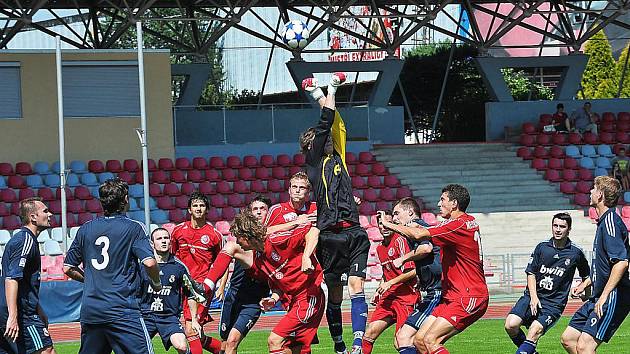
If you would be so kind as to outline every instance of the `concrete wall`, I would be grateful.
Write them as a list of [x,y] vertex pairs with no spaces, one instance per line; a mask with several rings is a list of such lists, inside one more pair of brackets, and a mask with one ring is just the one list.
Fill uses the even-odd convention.
[[[22,119],[0,119],[2,161],[14,163],[20,161],[44,161],[51,162],[59,160],[56,77],[55,56],[54,51],[0,50],[0,61],[20,63],[22,110]],[[105,117],[101,118],[65,118],[65,143],[66,161],[76,160],[141,158],[140,144],[134,129],[140,127],[140,117]],[[149,157],[174,157],[173,124],[171,106],[171,80],[169,55],[168,51],[147,51],[145,55],[145,76],[149,153]],[[137,60],[136,52],[109,50],[68,50],[63,52],[63,61],[94,61]]]
[[[551,114],[555,112],[557,103],[563,103],[565,107],[565,111],[570,115],[575,110],[582,107],[586,100],[569,100],[567,101],[532,101],[510,102],[488,102],[485,104],[486,124],[486,141],[500,141],[504,139],[504,131],[505,127],[509,127],[511,131],[520,131],[522,124],[526,122],[537,122],[540,114],[547,113]],[[588,100],[592,105],[593,112],[600,113],[608,111],[613,112],[630,111],[630,99],[602,99],[600,100]]]

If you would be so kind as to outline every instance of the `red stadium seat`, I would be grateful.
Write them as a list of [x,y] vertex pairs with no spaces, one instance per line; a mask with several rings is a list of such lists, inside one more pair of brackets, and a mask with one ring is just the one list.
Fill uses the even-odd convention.
[[561,176],[559,171],[555,169],[550,169],[546,171],[543,178],[551,182],[558,182],[562,180]]
[[30,163],[26,162],[17,162],[15,168],[15,173],[24,176],[33,174],[33,171],[31,166]]
[[230,226],[229,222],[221,220],[222,221],[217,221],[215,224],[215,228],[223,235],[229,235],[230,233]]
[[626,144],[630,143],[630,137],[628,133],[626,132],[620,131],[615,134],[615,140],[619,143]]
[[149,185],[149,194],[151,197],[155,197],[163,195],[162,192],[161,186],[158,184],[152,183],[150,184]]
[[578,181],[576,185],[576,192],[578,193],[589,194],[593,184],[592,182],[584,181]]
[[202,157],[194,157],[192,161],[192,168],[195,169],[200,170],[204,170],[208,169],[208,163],[206,159]]
[[16,174],[15,173],[13,169],[13,166],[9,163],[0,163],[0,175],[4,176],[8,176]]
[[29,188],[22,188],[24,189],[20,189],[18,193],[18,198],[19,200],[23,200],[28,198],[35,197],[35,192],[33,189]]
[[404,186],[399,188],[396,191],[396,199],[400,199],[408,197],[412,197],[412,193],[410,189],[408,187]]
[[391,210],[391,203],[384,201],[377,201],[375,205],[375,209],[378,210]]
[[222,208],[226,206],[226,201],[223,195],[215,194],[210,197],[210,204],[212,208]]
[[214,156],[210,158],[209,163],[209,168],[214,169],[221,169],[225,168],[225,164],[223,158],[218,156]]
[[186,175],[186,179],[191,182],[198,183],[202,182],[206,179],[205,178],[203,174],[200,170],[194,169],[188,171]]
[[380,176],[384,176],[388,174],[388,173],[387,169],[384,164],[380,163],[374,163],[373,165],[372,163],[371,170],[372,174]]
[[630,112],[619,112],[617,116],[617,121],[620,122],[630,122]]
[[3,203],[0,202],[0,217],[4,217],[12,214],[7,204]]
[[569,181],[574,182],[578,180],[579,180],[578,174],[576,170],[570,169],[564,169],[562,172],[562,179],[565,181]]
[[172,182],[179,183],[183,183],[187,181],[185,173],[181,170],[174,170],[170,172],[170,179]]
[[213,169],[207,169],[209,170],[205,170],[205,179],[206,181],[215,182],[221,180],[219,170]]
[[598,137],[597,135],[590,132],[587,132],[583,134],[583,139],[585,143],[585,144],[589,144],[594,145],[598,143]]
[[521,134],[519,141],[520,144],[524,146],[531,147],[533,147],[535,144],[535,137],[531,135],[525,134]]
[[615,142],[615,136],[613,133],[607,132],[601,132],[599,135],[599,137],[602,143],[607,144],[614,144]]
[[424,221],[431,226],[434,226],[438,224],[439,223],[436,217],[433,213],[429,212],[423,212],[421,215],[422,220]]
[[220,181],[216,183],[216,190],[218,194],[230,194],[232,193],[232,189],[230,185],[227,181]]
[[82,201],[75,199],[73,200],[68,200],[67,203],[67,211],[70,213],[78,214],[83,212],[86,210],[84,210]]
[[375,202],[379,199],[377,194],[375,190],[373,189],[365,189],[363,192],[363,200],[369,202]]
[[195,185],[194,184],[189,182],[185,182],[180,185],[180,190],[181,194],[188,196],[192,194],[192,193],[196,191]]
[[260,158],[260,165],[264,167],[271,168],[275,166],[275,164],[273,156],[271,155],[265,154],[267,155],[261,155]]
[[383,239],[383,237],[378,227],[370,227],[366,229],[366,232],[370,241],[375,242],[381,242]]
[[582,137],[580,134],[576,133],[570,133],[568,139],[568,143],[573,145],[577,145],[582,144]]
[[367,183],[368,187],[373,188],[382,188],[383,186],[381,179],[379,176],[370,175],[367,179]]
[[48,203],[48,206],[51,213],[56,214],[61,214],[61,201],[59,200],[53,200]]
[[250,181],[255,179],[255,177],[251,169],[243,167],[243,168],[238,169],[238,175],[241,180],[243,180]]
[[530,122],[525,122],[527,123],[522,124],[522,131],[524,134],[533,135],[537,134],[537,130],[535,125],[534,124]]
[[366,228],[370,226],[369,218],[367,216],[363,215],[359,215],[359,222],[361,227]]
[[615,123],[613,122],[603,122],[600,124],[600,128],[602,132],[614,132],[615,130]]
[[184,210],[188,209],[188,196],[184,195],[180,195],[180,196],[175,197],[174,203],[174,207],[178,209],[184,209]]
[[83,186],[77,186],[74,190],[74,197],[80,200],[86,200],[93,199],[89,189],[87,187]]
[[602,121],[603,123],[614,122],[615,120],[615,114],[611,112],[604,112],[602,115]]
[[10,175],[12,176],[8,176],[7,184],[9,188],[19,189],[27,187],[26,183],[23,177],[18,175]]
[[251,182],[250,187],[251,192],[256,193],[266,193],[267,191],[267,189],[261,180],[255,180]]
[[579,164],[578,160],[575,159],[570,157],[566,157],[564,160],[564,168],[567,169],[577,169],[579,168]]
[[9,230],[19,229],[21,227],[21,223],[19,218],[18,217],[14,215],[10,215],[3,218],[3,228]]
[[352,186],[355,189],[362,189],[367,188],[367,185],[364,178],[359,176],[355,176],[351,178]]
[[576,194],[574,197],[574,203],[580,206],[589,206],[590,204],[590,196],[587,194]]
[[[117,174],[117,176],[118,178],[124,181],[128,184],[131,185],[131,184],[135,184],[135,180],[134,176],[132,176],[130,172],[124,171],[122,171]],[[142,172],[137,172],[140,173]]]
[[593,181],[594,178],[592,170],[584,168],[580,168],[578,172],[578,176],[580,180],[585,181]]
[[77,221],[78,225],[82,225],[87,222],[92,220],[94,217],[92,213],[81,213],[78,215],[78,219]]
[[555,134],[553,135],[552,136],[552,143],[555,145],[559,145],[563,146],[568,144],[568,136],[565,134]]
[[179,170],[189,170],[193,168],[189,159],[188,158],[180,157],[181,158],[176,158],[175,163],[175,168]]
[[540,145],[548,146],[552,144],[552,137],[550,134],[546,134],[542,133],[544,134],[538,134],[536,138],[536,142],[539,146]]
[[354,153],[350,152],[346,152],[346,164],[351,165],[357,164],[358,163],[358,159],[356,155]]
[[535,158],[544,159],[548,158],[549,156],[549,151],[544,147],[540,146],[536,146],[534,149],[533,154]]
[[106,163],[106,170],[113,173],[121,172],[123,169],[121,164],[120,161],[116,160],[107,160]]
[[386,188],[388,187],[381,189],[379,193],[379,197],[381,200],[388,201],[392,201],[396,200],[395,191],[390,188]]
[[591,207],[588,210],[588,215],[592,222],[595,223],[598,218],[599,218],[597,212],[595,208]]
[[626,205],[627,206],[623,206],[621,210],[621,216],[624,218],[630,218],[630,206]]
[[292,160],[290,156],[286,154],[281,154],[277,156],[276,161],[277,165],[280,166],[284,167],[288,167],[292,165]]
[[305,155],[301,154],[294,154],[293,159],[293,165],[298,166],[303,166],[305,163]]
[[208,181],[207,181],[200,183],[198,187],[200,193],[201,193],[205,195],[211,195],[216,194],[216,189],[215,184]]
[[227,168],[221,171],[222,177],[223,180],[228,181],[234,181],[238,179],[237,171],[231,168]]
[[88,171],[94,173],[101,173],[105,172],[105,167],[102,161],[98,160],[90,160],[88,163]]
[[367,151],[363,152],[360,152],[359,155],[359,162],[362,163],[366,164],[370,164],[375,162],[375,159],[371,152]]
[[228,168],[237,169],[243,166],[242,165],[240,158],[237,156],[228,156],[226,160],[226,167]]
[[291,166],[290,168],[289,166],[289,171],[288,176],[289,178],[293,176],[294,175],[299,172],[303,172],[303,169],[299,166]]
[[374,209],[371,204],[372,203],[367,202],[363,202],[359,207],[359,213],[365,215],[374,215],[375,213]]
[[140,165],[136,159],[125,159],[123,162],[123,169],[128,172],[137,172],[141,171]]
[[282,184],[279,180],[274,179],[268,181],[267,189],[272,192],[277,193],[283,192],[286,191],[286,190]]
[[362,163],[361,163],[355,166],[355,168],[354,175],[359,176],[368,176],[371,174],[370,171],[369,165]]
[[9,203],[13,203],[19,201],[18,198],[17,193],[12,189],[9,188],[1,190],[0,194],[0,198],[5,202]]
[[550,151],[550,156],[553,158],[564,158],[565,156],[565,154],[564,149],[559,146],[553,145],[555,146],[551,146]]
[[550,114],[541,114],[539,117],[539,124],[545,126],[543,125],[548,125],[552,124],[553,120],[553,116]]
[[246,194],[250,193],[250,189],[247,183],[248,182],[246,182],[242,180],[238,180],[233,183],[233,192],[235,193],[242,194]]
[[284,167],[277,166],[272,168],[272,178],[275,179],[281,180],[285,179],[287,175],[286,170]]
[[[144,184],[144,177],[142,172],[137,172],[136,174],[135,172],[134,179],[136,184]],[[149,180],[150,178],[150,171],[149,173]]]
[[227,198],[227,204],[232,207],[239,208],[245,205],[244,200],[244,198],[239,194],[229,194]]
[[517,149],[517,156],[523,158],[521,159],[529,160],[533,158],[533,154],[531,150],[527,147],[523,146]]
[[269,173],[269,168],[267,167],[259,167],[255,169],[255,179],[262,180],[269,180],[271,177]]
[[20,215],[20,203],[18,202],[14,202],[16,203],[12,203],[11,206],[10,211],[12,215]]
[[160,158],[158,161],[158,169],[165,171],[175,170],[175,166],[173,162],[170,158]]
[[178,209],[173,209],[168,212],[168,216],[169,220],[173,223],[178,224],[186,220],[186,217],[182,210]]
[[531,167],[536,169],[537,170],[544,170],[547,168],[544,159],[536,158],[532,160]]
[[[48,201],[55,200],[56,198],[53,192],[50,188],[46,187],[44,187],[38,189],[38,196],[44,199],[42,200],[47,202]],[[4,200],[4,197],[1,198]]]
[[552,169],[558,170],[562,169],[562,164],[563,160],[556,158],[552,158],[548,160],[548,163],[547,168]]
[[227,221],[231,221],[235,218],[236,214],[236,212],[234,208],[230,207],[223,207],[221,211],[221,217],[222,219]]
[[165,184],[170,182],[170,178],[165,170],[157,170],[152,173],[150,177],[150,183],[154,183]]
[[243,166],[249,168],[254,168],[258,166],[258,161],[256,157],[252,155],[247,155],[243,157]]
[[383,183],[385,186],[395,188],[400,187],[401,184],[397,177],[393,175],[388,175],[384,176],[384,183]]
[[626,132],[630,131],[630,121],[619,121],[616,127],[617,131]]
[[171,197],[181,195],[181,193],[177,184],[172,182],[171,183],[165,184],[163,188],[163,195]]
[[288,202],[290,199],[288,192],[280,192],[278,196],[278,201],[279,203]]

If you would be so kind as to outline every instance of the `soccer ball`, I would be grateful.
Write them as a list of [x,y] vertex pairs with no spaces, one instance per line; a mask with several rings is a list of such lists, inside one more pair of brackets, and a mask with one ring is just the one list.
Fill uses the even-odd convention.
[[282,35],[282,39],[287,46],[292,49],[302,49],[307,45],[310,33],[306,24],[300,20],[293,20],[284,25]]

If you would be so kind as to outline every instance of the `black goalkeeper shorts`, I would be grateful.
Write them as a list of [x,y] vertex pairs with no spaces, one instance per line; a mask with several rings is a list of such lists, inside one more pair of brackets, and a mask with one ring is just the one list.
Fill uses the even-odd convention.
[[361,226],[350,226],[352,227],[329,229],[321,231],[317,248],[317,257],[323,269],[325,281],[328,287],[334,286],[345,285],[349,276],[356,276],[365,279],[367,267],[367,261],[370,245],[366,231]]

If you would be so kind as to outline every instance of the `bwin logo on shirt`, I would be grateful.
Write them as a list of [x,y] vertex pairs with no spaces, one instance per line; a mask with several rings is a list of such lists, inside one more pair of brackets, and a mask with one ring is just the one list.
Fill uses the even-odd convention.
[[561,277],[562,277],[566,269],[561,267],[557,267],[551,268],[545,267],[545,265],[541,265],[540,272],[542,274],[546,274],[555,275]]

